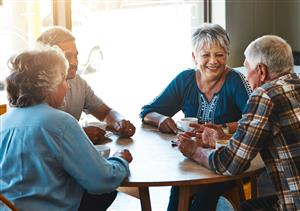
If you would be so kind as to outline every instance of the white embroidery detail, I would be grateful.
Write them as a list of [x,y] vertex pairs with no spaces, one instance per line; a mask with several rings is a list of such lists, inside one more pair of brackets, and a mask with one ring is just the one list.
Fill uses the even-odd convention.
[[205,96],[201,93],[198,94],[199,97],[198,102],[199,100],[199,105],[197,113],[197,117],[200,121],[201,122],[210,122],[214,123],[215,113],[216,107],[218,103],[219,99],[219,95],[215,95],[209,103],[206,99]]

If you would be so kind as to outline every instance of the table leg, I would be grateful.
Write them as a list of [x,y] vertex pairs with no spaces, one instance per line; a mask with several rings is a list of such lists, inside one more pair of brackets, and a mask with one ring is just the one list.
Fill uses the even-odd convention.
[[190,193],[190,187],[188,186],[179,186],[179,196],[178,211],[185,211],[189,210],[190,195],[191,191]]
[[147,187],[139,187],[139,193],[141,205],[142,211],[151,211],[151,205],[150,201],[149,188]]

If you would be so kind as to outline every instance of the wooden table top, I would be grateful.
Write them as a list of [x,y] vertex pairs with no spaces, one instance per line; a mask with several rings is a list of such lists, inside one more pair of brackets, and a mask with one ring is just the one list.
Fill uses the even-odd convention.
[[160,133],[157,128],[147,125],[142,124],[135,127],[137,127],[135,135],[131,138],[119,138],[113,135],[107,145],[111,147],[111,155],[119,149],[129,149],[133,157],[133,161],[129,164],[130,168],[131,174],[127,180],[123,182],[122,186],[148,187],[149,186],[194,185],[214,183],[232,180],[253,174],[262,169],[264,165],[259,156],[253,160],[249,169],[241,176],[234,176],[234,177],[218,175],[184,156],[182,154],[177,147],[172,147],[171,143],[176,137],[175,135]]

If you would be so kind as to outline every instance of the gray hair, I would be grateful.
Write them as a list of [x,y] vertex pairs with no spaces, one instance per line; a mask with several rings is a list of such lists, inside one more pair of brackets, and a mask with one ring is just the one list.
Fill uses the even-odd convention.
[[55,26],[47,30],[40,35],[37,39],[37,41],[51,46],[56,45],[57,45],[60,43],[66,42],[69,41],[74,41],[75,39],[75,38],[72,34],[72,32],[65,28],[59,26]]
[[269,71],[270,77],[273,78],[283,73],[288,72],[293,72],[293,64],[294,62],[293,57],[292,50],[289,44],[285,40],[278,36],[272,35],[265,35],[251,42],[245,50],[244,54],[252,70],[259,64],[263,64],[267,66]]
[[225,50],[227,54],[229,54],[230,42],[230,41],[229,37],[227,33],[220,25],[216,24],[208,23],[204,23],[193,33],[192,38],[192,47],[194,52],[196,52],[203,48],[206,45],[210,46],[215,45],[217,45],[221,47]]
[[14,57],[10,58],[9,63],[9,67],[11,71],[10,75],[6,79],[6,89],[8,94],[8,98],[10,106],[15,107],[26,107],[44,102],[48,94],[56,89],[61,82],[65,79],[69,65],[62,51],[56,48],[52,48],[47,46],[45,46],[38,49],[24,52]]

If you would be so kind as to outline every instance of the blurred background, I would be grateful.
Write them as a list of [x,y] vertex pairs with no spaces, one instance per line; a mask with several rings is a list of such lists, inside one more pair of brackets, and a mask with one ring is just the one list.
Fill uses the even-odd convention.
[[202,22],[213,22],[222,25],[230,35],[231,45],[229,65],[233,67],[243,66],[243,51],[250,41],[264,34],[276,34],[281,36],[289,42],[295,52],[300,52],[300,0],[149,0],[21,0],[0,0],[0,90],[0,99],[3,103],[6,99],[3,89],[3,80],[7,72],[7,60],[10,56],[23,50],[32,48],[37,37],[46,29],[54,25],[61,25],[73,31],[79,52],[80,73],[88,82],[97,94],[109,105],[127,116],[137,116],[142,106],[150,101],[160,93],[173,77],[183,70],[194,66],[191,57],[190,35]]

